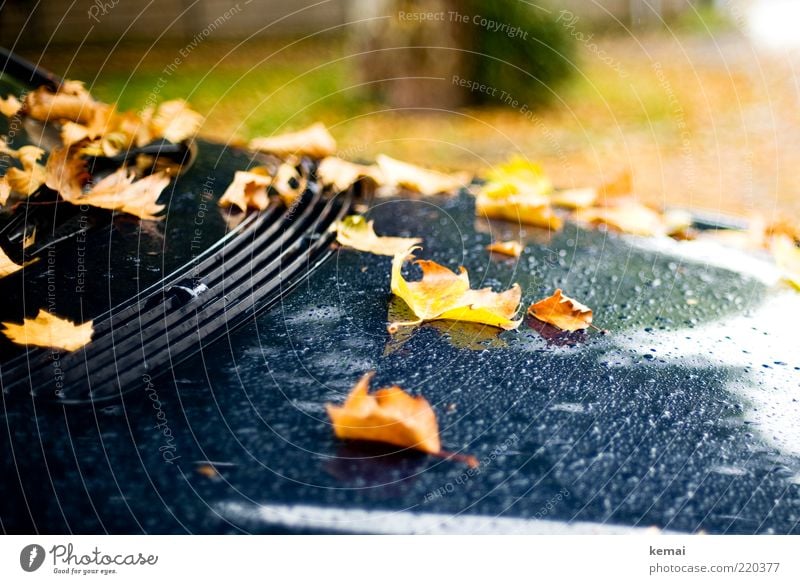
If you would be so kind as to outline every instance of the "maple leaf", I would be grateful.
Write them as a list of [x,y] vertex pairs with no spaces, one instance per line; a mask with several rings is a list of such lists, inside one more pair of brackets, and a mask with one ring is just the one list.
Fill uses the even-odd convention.
[[320,163],[317,170],[317,175],[324,186],[332,186],[337,192],[344,191],[357,181],[364,178],[370,178],[378,184],[382,184],[383,178],[378,168],[374,166],[370,166],[352,163],[337,157],[330,156],[323,159]]
[[620,199],[607,206],[587,208],[577,211],[575,216],[578,221],[593,224],[602,224],[620,232],[643,236],[657,236],[666,234],[667,229],[662,215],[646,206],[632,199]]
[[134,172],[126,168],[122,167],[99,181],[87,192],[75,197],[65,199],[71,203],[77,205],[85,205],[122,212],[147,220],[159,220],[156,214],[163,210],[164,206],[157,203],[157,199],[169,183],[170,179],[165,173],[156,173],[137,180]]
[[335,435],[340,439],[361,440],[385,443],[404,448],[416,449],[433,455],[459,459],[474,467],[478,467],[478,460],[471,456],[453,454],[442,450],[436,416],[428,401],[422,396],[413,397],[397,386],[378,389],[373,395],[369,395],[369,386],[374,373],[370,372],[361,377],[349,394],[343,405],[326,404],[327,413],[331,419]]
[[26,94],[23,110],[29,117],[43,122],[54,121],[68,121],[85,124],[90,122],[94,114],[94,110],[98,102],[93,99],[82,83],[75,81],[64,81],[55,92],[44,86],[38,88]]
[[800,249],[795,244],[792,238],[784,234],[780,234],[772,237],[770,246],[774,259],[783,272],[783,278],[800,291]]
[[564,295],[561,289],[557,289],[553,295],[530,305],[528,313],[538,319],[554,326],[562,330],[573,331],[585,329],[592,325],[592,310],[588,307],[575,300]]
[[45,154],[43,149],[33,146],[24,146],[17,150],[15,156],[19,161],[22,166],[22,169],[14,167],[8,169],[5,176],[11,190],[27,197],[34,193],[41,185],[45,183],[46,177],[45,167],[37,162]]
[[391,288],[394,294],[403,299],[419,320],[408,322],[390,323],[389,330],[395,330],[400,326],[417,324],[430,320],[451,320],[477,322],[509,330],[517,328],[522,320],[513,320],[518,310],[522,291],[517,283],[508,290],[498,294],[489,288],[471,290],[466,268],[461,267],[458,274],[435,262],[427,260],[416,260],[415,264],[422,270],[422,280],[409,282],[402,277],[402,267],[406,259],[416,248],[411,248],[395,254],[392,267]]
[[71,351],[77,350],[90,342],[93,332],[92,320],[78,326],[69,320],[58,318],[41,308],[34,319],[25,318],[22,324],[3,322],[4,328],[2,332],[13,342],[20,345],[56,348]]
[[374,221],[368,221],[360,215],[351,215],[335,223],[331,228],[337,232],[337,241],[343,246],[362,251],[379,255],[393,256],[398,253],[405,252],[413,246],[421,242],[421,238],[392,237],[378,236],[374,230]]
[[219,201],[219,205],[223,207],[234,206],[244,212],[248,209],[265,210],[269,204],[269,188],[273,189],[288,208],[292,205],[304,188],[302,178],[293,165],[284,163],[280,165],[273,176],[268,168],[261,166],[252,168],[247,171],[237,171],[232,181]]
[[315,158],[322,158],[332,155],[336,150],[336,141],[323,124],[318,122],[302,130],[268,137],[259,137],[252,139],[249,143],[250,149],[273,154],[279,157],[284,158],[291,156],[309,156]]
[[486,246],[486,250],[496,253],[518,258],[521,254],[523,250],[523,247],[521,243],[517,241],[497,241]]
[[472,177],[467,173],[463,172],[452,174],[443,173],[435,170],[424,168],[397,160],[380,153],[375,159],[385,184],[418,192],[424,195],[434,195],[440,193],[446,193],[451,194],[470,183]]

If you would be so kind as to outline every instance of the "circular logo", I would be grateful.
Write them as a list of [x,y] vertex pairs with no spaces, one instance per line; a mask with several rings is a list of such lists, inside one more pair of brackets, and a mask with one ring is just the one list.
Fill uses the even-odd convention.
[[32,572],[41,567],[45,559],[45,551],[43,547],[37,544],[31,544],[24,547],[20,553],[20,564],[23,570],[27,572]]

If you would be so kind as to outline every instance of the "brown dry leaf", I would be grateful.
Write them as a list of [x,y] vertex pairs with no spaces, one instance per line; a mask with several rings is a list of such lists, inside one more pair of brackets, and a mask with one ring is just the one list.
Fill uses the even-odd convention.
[[587,208],[577,211],[575,216],[578,221],[591,224],[602,224],[621,232],[643,236],[654,236],[665,235],[667,231],[662,215],[646,206],[632,199],[619,200],[608,206]]
[[155,137],[162,137],[174,143],[178,143],[194,136],[203,123],[203,117],[198,113],[192,110],[184,100],[177,99],[161,103],[150,121],[150,128]]
[[123,167],[105,177],[94,185],[88,192],[72,199],[66,199],[71,203],[77,205],[86,205],[116,211],[133,215],[145,220],[161,220],[155,215],[164,209],[164,205],[158,204],[157,200],[162,192],[170,182],[170,178],[164,173],[156,173],[137,180],[133,171]]
[[98,104],[80,82],[72,81],[65,81],[55,93],[43,86],[30,92],[26,96],[24,104],[24,112],[32,118],[43,122],[52,121],[69,121],[87,125],[94,115],[94,109]]
[[321,181],[324,186],[332,186],[337,192],[346,190],[357,181],[364,178],[369,178],[373,180],[378,184],[382,184],[383,180],[380,171],[377,167],[352,163],[337,157],[329,156],[322,160],[318,166],[317,173]]
[[83,192],[83,187],[89,178],[86,161],[68,148],[58,148],[51,151],[46,164],[46,185],[59,193],[62,198],[69,201],[79,198]]
[[372,373],[367,373],[357,382],[341,407],[326,403],[326,409],[331,419],[336,436],[341,439],[362,440],[387,443],[404,448],[411,448],[432,454],[439,454],[441,450],[438,426],[435,414],[429,403],[422,396],[412,397],[396,386],[379,389],[372,396],[368,393]]
[[15,324],[6,322],[2,323],[5,327],[2,332],[13,342],[20,345],[45,347],[62,349],[68,351],[74,351],[84,346],[90,342],[93,332],[92,320],[78,326],[69,320],[59,318],[40,308],[38,315],[33,319],[25,318],[22,324]]
[[780,234],[772,237],[770,248],[777,264],[783,272],[784,279],[800,291],[800,249],[795,244],[793,239],[786,235]]
[[43,149],[33,146],[24,146],[16,151],[16,156],[23,168],[21,169],[14,167],[8,169],[5,176],[12,191],[16,192],[27,197],[34,193],[41,185],[45,183],[46,177],[45,167],[37,162],[45,154]]
[[12,117],[17,114],[22,106],[22,104],[16,96],[11,94],[4,98],[0,98],[0,113],[7,117]]
[[514,320],[521,298],[521,290],[518,284],[514,284],[508,291],[497,293],[488,288],[477,290],[471,290],[467,271],[462,266],[458,275],[442,265],[428,260],[416,260],[415,264],[421,268],[423,275],[421,281],[409,282],[402,277],[402,267],[406,259],[416,248],[412,248],[395,254],[392,267],[391,288],[394,294],[403,299],[419,320],[408,322],[390,323],[390,332],[400,326],[413,325],[430,320],[451,320],[477,322],[509,330],[517,328],[522,320]]
[[300,196],[306,187],[306,181],[300,174],[294,165],[288,163],[284,163],[279,166],[271,185],[271,187],[278,195],[286,207],[291,207]]
[[406,252],[413,246],[422,242],[421,238],[392,237],[378,236],[374,230],[374,221],[368,221],[361,215],[351,215],[334,224],[333,228],[337,233],[337,242],[343,246],[362,251],[379,255],[393,256],[401,252]]
[[433,170],[424,168],[394,159],[380,153],[375,159],[385,184],[410,190],[426,195],[434,195],[440,193],[451,194],[470,183],[472,178],[469,173],[463,172],[448,174]]
[[557,289],[553,295],[530,305],[528,313],[538,319],[565,331],[574,331],[588,328],[592,323],[592,310],[579,302],[562,294],[562,289]]
[[235,206],[243,212],[250,208],[261,210],[266,209],[269,204],[267,189],[273,183],[273,179],[266,167],[256,167],[248,171],[237,171],[232,181],[219,201],[219,205],[223,207]]
[[557,230],[563,226],[563,220],[555,214],[547,197],[538,194],[526,195],[511,195],[500,198],[479,194],[476,198],[476,214],[491,219],[497,219]]
[[0,278],[3,278],[24,268],[24,266],[17,264],[7,256],[7,254],[0,247]]
[[249,143],[250,149],[273,154],[282,158],[293,156],[309,156],[313,158],[323,158],[332,155],[336,150],[336,144],[335,140],[323,124],[318,122],[302,130],[269,137],[259,137],[252,139]]
[[499,242],[494,242],[486,246],[486,249],[493,252],[517,258],[520,257],[523,250],[523,247],[521,243],[517,241],[497,241]]

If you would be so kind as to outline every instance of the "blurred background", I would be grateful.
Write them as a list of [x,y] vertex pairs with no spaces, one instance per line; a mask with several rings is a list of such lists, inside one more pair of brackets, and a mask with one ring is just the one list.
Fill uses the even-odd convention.
[[7,0],[0,5],[0,44],[65,77],[83,80],[98,98],[137,110],[166,99],[185,98],[206,117],[203,136],[237,145],[255,136],[299,128],[322,120],[337,138],[342,158],[371,160],[378,152],[444,169],[483,169],[517,152],[541,162],[557,187],[598,184],[629,168],[639,197],[658,206],[686,206],[771,219],[799,219],[800,163],[797,64],[799,2],[795,0],[507,0],[488,3],[476,0],[139,0]]

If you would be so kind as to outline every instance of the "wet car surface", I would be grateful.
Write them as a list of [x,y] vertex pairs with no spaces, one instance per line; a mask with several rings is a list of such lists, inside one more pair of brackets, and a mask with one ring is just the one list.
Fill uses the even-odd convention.
[[[403,311],[390,297],[390,258],[341,249],[275,308],[163,376],[148,378],[118,404],[64,407],[4,398],[2,527],[5,531],[150,533],[494,531],[540,532],[613,530],[652,526],[675,531],[723,533],[798,533],[800,514],[799,364],[794,329],[800,296],[782,284],[768,260],[709,243],[650,240],[567,226],[559,233],[475,220],[472,197],[465,193],[453,198],[376,199],[369,214],[381,234],[424,237],[422,257],[469,270],[472,284],[502,290],[519,281],[525,306],[559,288],[594,309],[595,324],[608,331],[564,334],[528,318],[516,332],[443,320],[388,335],[389,311]],[[437,412],[444,448],[477,456],[481,466],[474,471],[459,462],[336,440],[324,409],[325,402],[340,402],[363,372],[376,371],[373,387],[395,384],[427,398]],[[483,246],[500,237],[521,237],[527,246],[520,260],[491,257]],[[199,182],[182,191],[188,206],[200,204]],[[220,179],[214,188],[217,198],[226,183]]]

